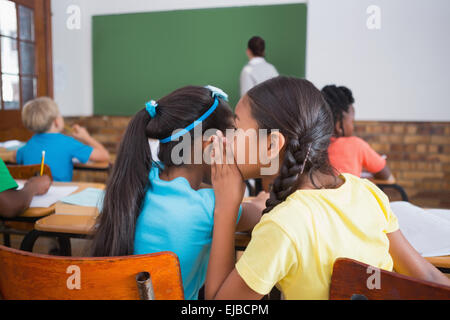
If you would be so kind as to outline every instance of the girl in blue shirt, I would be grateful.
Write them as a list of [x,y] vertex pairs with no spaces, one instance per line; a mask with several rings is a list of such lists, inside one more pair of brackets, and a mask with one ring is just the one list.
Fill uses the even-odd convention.
[[[121,143],[113,170],[107,186],[98,228],[93,243],[93,256],[117,256],[168,251],[174,252],[179,258],[184,289],[186,299],[197,299],[199,290],[204,285],[212,239],[215,201],[214,190],[203,183],[210,183],[211,169],[207,163],[192,164],[194,158],[195,142],[201,144],[201,156],[211,143],[203,138],[206,132],[224,131],[234,128],[234,116],[226,101],[228,97],[221,90],[213,87],[188,86],[177,90],[160,100],[147,103],[146,108],[139,111],[131,121]],[[236,228],[237,232],[249,230],[259,221],[266,202],[263,196],[254,202],[243,204],[239,214]],[[158,147],[151,152],[150,141]],[[180,151],[180,145],[191,147]],[[196,137],[193,132],[200,132],[202,136]],[[177,133],[172,133],[178,129],[183,129]]]

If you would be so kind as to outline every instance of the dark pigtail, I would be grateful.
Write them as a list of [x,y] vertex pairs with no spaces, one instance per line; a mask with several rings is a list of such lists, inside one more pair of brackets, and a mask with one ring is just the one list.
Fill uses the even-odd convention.
[[297,190],[304,180],[308,177],[314,185],[313,173],[317,171],[327,174],[336,175],[329,162],[328,155],[328,148],[333,129],[332,115],[319,90],[315,88],[313,84],[306,80],[287,77],[278,77],[267,81],[251,89],[247,94],[250,104],[252,114],[257,121],[260,129],[278,129],[286,139],[283,162],[278,176],[275,180],[272,188],[270,198],[267,202],[264,213],[271,211],[275,206],[286,200],[287,197]]
[[134,236],[136,221],[141,209],[142,201],[149,183],[148,177],[152,159],[147,134],[147,127],[150,121],[150,116],[145,109],[137,113],[130,123],[126,131],[119,148],[117,158],[111,174],[107,183],[105,197],[103,203],[103,208],[99,218],[99,226],[93,241],[92,252],[92,256],[116,256],[129,255],[133,253],[134,244]]

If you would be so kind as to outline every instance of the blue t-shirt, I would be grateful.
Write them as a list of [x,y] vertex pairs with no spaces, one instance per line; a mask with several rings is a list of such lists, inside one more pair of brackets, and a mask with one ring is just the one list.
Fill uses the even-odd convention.
[[81,163],[86,163],[91,155],[93,148],[84,144],[73,138],[59,133],[43,133],[41,134],[36,134],[21,148],[17,151],[16,160],[18,164],[27,165],[41,164],[42,158],[42,151],[45,151],[45,159],[44,163],[50,167],[53,179],[53,180],[67,182],[72,181],[73,167],[72,159],[74,158],[78,159]]
[[[149,177],[151,184],[147,191],[144,199],[143,208],[137,220],[134,244],[134,254],[145,254],[166,251],[174,252],[179,258],[185,297],[186,300],[198,300],[198,293],[205,281],[212,239],[214,219],[215,198],[213,189],[204,189],[194,190],[185,178],[179,177],[171,181],[164,181],[159,178],[160,170],[154,165],[150,172]],[[241,214],[242,208],[240,208],[238,220]]]

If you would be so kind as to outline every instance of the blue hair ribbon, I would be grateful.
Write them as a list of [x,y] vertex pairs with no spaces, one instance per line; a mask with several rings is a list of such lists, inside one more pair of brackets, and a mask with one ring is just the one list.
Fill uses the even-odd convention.
[[[226,101],[228,101],[228,96],[225,92],[218,88],[211,86],[205,86],[205,88],[210,90],[214,99],[214,103],[201,117],[185,128],[178,131],[173,135],[167,138],[160,140],[160,143],[164,144],[169,142],[176,141],[180,137],[184,135],[192,130],[199,125],[211,115],[217,108],[219,104],[219,99]],[[156,109],[155,112],[156,115]]]
[[153,118],[156,116],[156,107],[158,107],[158,103],[156,101],[152,100],[146,103],[146,109],[152,119]]
[[211,90],[209,91],[212,91],[212,96],[215,98],[219,98],[223,100],[228,102],[228,96],[224,91],[219,88],[209,85],[204,88]]
[[209,117],[217,108],[219,104],[219,100],[216,96],[213,106],[204,114],[202,116],[187,127],[186,128],[179,131],[173,135],[167,138],[160,140],[160,143],[168,143],[176,140],[180,137],[191,131]]

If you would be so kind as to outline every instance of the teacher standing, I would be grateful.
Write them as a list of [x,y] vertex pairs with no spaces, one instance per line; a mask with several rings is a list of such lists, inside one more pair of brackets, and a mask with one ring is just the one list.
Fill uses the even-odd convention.
[[279,75],[276,69],[272,64],[268,63],[265,59],[265,41],[261,37],[255,36],[250,39],[248,43],[248,47],[246,53],[249,59],[248,63],[243,69],[241,73],[240,80],[240,91],[242,97],[253,87],[265,81],[278,76]]

